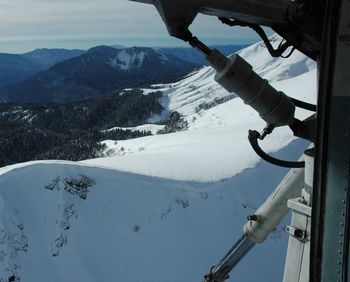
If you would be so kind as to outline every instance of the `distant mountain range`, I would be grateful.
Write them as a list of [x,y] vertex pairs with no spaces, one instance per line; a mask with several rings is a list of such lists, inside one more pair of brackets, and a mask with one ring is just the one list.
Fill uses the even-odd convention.
[[56,64],[61,62],[81,55],[85,53],[87,51],[83,50],[80,50],[76,49],[72,50],[64,49],[50,49],[44,48],[42,49],[36,49],[30,52],[26,53],[22,55],[23,57],[35,62],[41,64],[43,67],[48,68]]
[[45,69],[45,67],[39,63],[26,58],[20,55],[8,54],[0,53],[0,87],[20,81],[25,79],[32,75]]
[[104,46],[99,46],[91,49],[81,55],[59,63],[21,82],[5,87],[0,90],[0,100],[3,102],[34,102],[38,103],[49,102],[66,102],[77,101],[108,94],[121,88],[132,87],[145,84],[165,82],[176,79],[186,74],[199,65],[183,61],[171,55],[166,55],[161,52],[151,48],[138,48],[116,49],[112,47]]
[[122,45],[112,45],[109,47],[112,47],[118,49],[123,49],[128,48]]
[[83,54],[83,53],[87,51],[81,50],[53,49],[36,49],[36,50],[20,55],[16,54],[12,54],[0,53],[0,87],[2,87],[22,81],[31,76],[39,72],[47,69],[55,64]]
[[[129,48],[119,45],[99,46],[87,50],[49,49],[37,49],[21,55],[5,54],[0,54],[0,102],[67,102],[81,100],[106,94],[124,87],[134,87],[139,85],[178,80],[182,76],[199,66],[205,65],[204,57],[198,51],[191,48],[143,48],[135,47]],[[244,45],[217,46],[224,54],[230,54],[244,47]]]

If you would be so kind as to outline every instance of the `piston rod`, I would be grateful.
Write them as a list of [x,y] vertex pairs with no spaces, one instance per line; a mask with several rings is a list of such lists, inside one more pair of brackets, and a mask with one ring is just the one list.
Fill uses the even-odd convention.
[[204,276],[204,282],[222,282],[228,279],[230,271],[237,265],[250,250],[255,244],[248,236],[245,232],[241,238],[237,241],[229,251],[216,266],[213,267],[210,272]]

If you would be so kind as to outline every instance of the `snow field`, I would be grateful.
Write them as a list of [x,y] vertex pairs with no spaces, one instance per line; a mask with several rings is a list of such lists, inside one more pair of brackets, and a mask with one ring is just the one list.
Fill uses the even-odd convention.
[[[34,163],[20,167],[15,166],[0,175],[0,188],[1,232],[3,236],[0,245],[0,278],[4,279],[13,272],[24,281],[92,281],[179,281],[201,281],[201,277],[215,264],[241,234],[247,215],[253,213],[286,173],[286,169],[276,169],[271,175],[271,165],[262,162],[258,168],[247,170],[236,177],[223,181],[205,184],[201,183],[177,181],[67,163]],[[282,250],[286,245],[286,237],[279,227],[265,244],[256,247],[237,268],[232,275],[232,281],[281,281],[284,257]],[[86,200],[65,191],[64,186],[65,179],[79,179],[83,176],[88,176],[94,183],[88,190]],[[280,153],[289,158],[304,145],[295,142],[290,148]],[[44,187],[55,182],[59,184],[51,190]],[[252,265],[259,265],[259,273],[251,271]]]

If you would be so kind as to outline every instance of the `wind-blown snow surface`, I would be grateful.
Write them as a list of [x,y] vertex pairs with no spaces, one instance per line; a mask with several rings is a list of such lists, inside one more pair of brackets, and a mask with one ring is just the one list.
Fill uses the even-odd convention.
[[[24,281],[72,281],[119,281],[128,282],[201,281],[202,276],[222,257],[240,235],[247,215],[254,213],[288,171],[260,161],[250,148],[247,139],[247,129],[261,129],[264,125],[256,113],[237,99],[226,101],[218,100],[229,95],[212,81],[213,73],[208,67],[177,83],[158,86],[165,92],[162,101],[168,112],[176,110],[184,115],[190,126],[187,131],[123,141],[106,141],[112,157],[93,160],[78,163],[43,161],[0,168],[0,282],[7,281],[12,274]],[[271,59],[266,55],[263,47],[258,44],[240,52],[250,61],[254,61],[277,88],[294,97],[313,102],[315,95],[315,72],[313,63],[297,52],[289,60]],[[255,247],[233,272],[229,281],[244,282],[262,281],[277,282],[282,280],[283,267],[287,238],[280,226],[264,244]],[[296,159],[307,145],[291,136],[286,129],[280,129],[264,142],[264,148],[278,157],[288,159]],[[198,111],[202,103],[207,103],[211,106]],[[307,116],[311,113],[297,112],[300,118]]]
[[[271,175],[271,167],[265,163],[260,164],[258,168],[246,171],[235,178],[211,184],[177,181],[132,174],[99,168],[87,167],[67,162],[35,162],[24,166],[15,166],[0,170],[0,208],[1,212],[0,235],[0,281],[6,281],[13,274],[21,278],[21,281],[55,282],[68,281],[102,282],[115,281],[182,281],[186,282],[201,281],[201,277],[215,264],[241,234],[246,215],[253,213],[272,190],[287,170],[277,168]],[[251,252],[232,274],[232,281],[242,282],[257,281],[280,281],[283,269],[283,248],[286,244],[286,236],[282,237],[283,230],[279,227],[264,245],[258,246]],[[65,189],[67,179],[83,179],[86,175],[92,184],[88,189],[86,200]],[[300,144],[296,144],[281,154],[290,158],[296,153]],[[251,268],[259,264],[259,271],[255,272]]]

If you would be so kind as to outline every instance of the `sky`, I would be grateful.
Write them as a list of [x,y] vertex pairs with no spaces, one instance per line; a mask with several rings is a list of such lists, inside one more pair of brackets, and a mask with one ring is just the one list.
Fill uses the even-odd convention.
[[[155,8],[151,5],[122,0],[13,0],[0,0],[0,52],[15,53],[21,53],[38,48],[71,48],[86,49],[99,45],[150,46],[154,47],[177,46],[185,46],[178,39],[172,38],[168,35],[166,28]],[[230,28],[221,24],[215,17],[203,16],[198,16],[191,27],[192,32],[209,44],[216,44],[220,45],[229,44],[250,43],[258,41],[257,36],[247,28]]]

